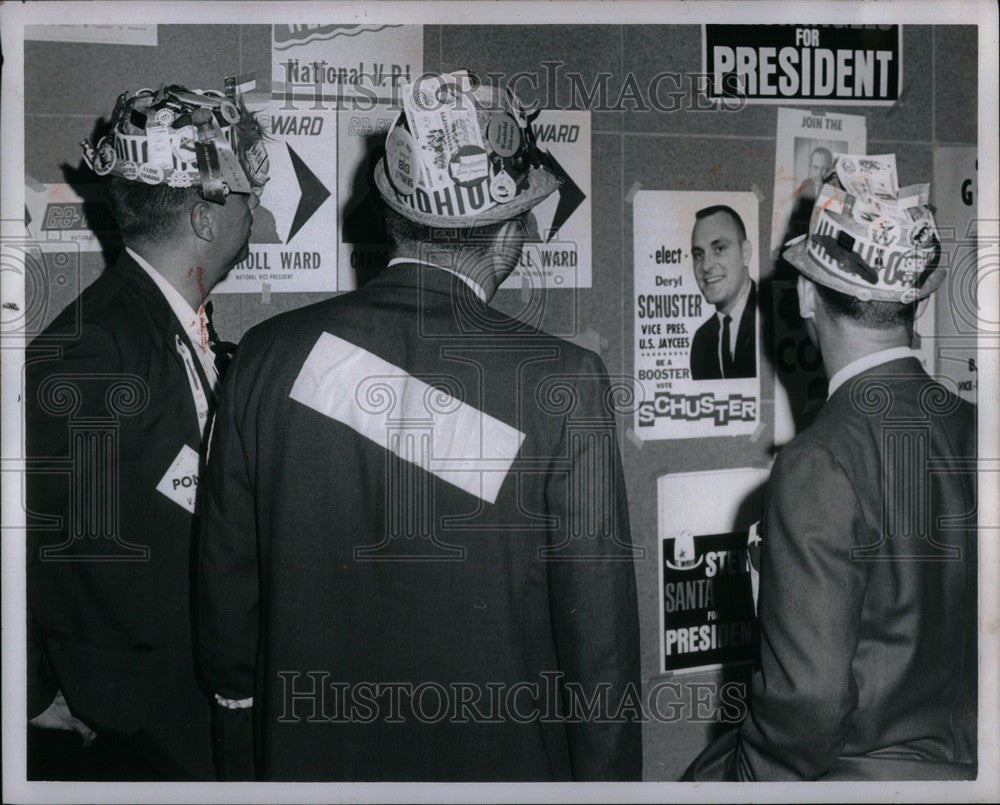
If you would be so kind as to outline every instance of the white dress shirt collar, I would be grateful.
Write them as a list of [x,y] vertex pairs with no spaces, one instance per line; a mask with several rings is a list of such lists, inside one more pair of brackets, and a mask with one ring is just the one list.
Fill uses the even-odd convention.
[[202,305],[196,313],[177,290],[144,258],[128,246],[124,249],[149,276],[163,295],[182,328],[187,335],[210,383],[214,387],[218,378],[214,357],[209,344],[207,330],[207,319]]
[[828,397],[833,395],[835,391],[847,381],[869,369],[892,361],[911,357],[915,357],[915,353],[908,347],[895,347],[871,353],[853,361],[843,367],[830,378],[828,386]]
[[488,302],[487,297],[483,288],[473,280],[460,272],[423,260],[415,258],[396,257],[389,260],[387,267],[402,263],[413,264],[417,264],[439,269],[458,277],[465,282],[481,301]]

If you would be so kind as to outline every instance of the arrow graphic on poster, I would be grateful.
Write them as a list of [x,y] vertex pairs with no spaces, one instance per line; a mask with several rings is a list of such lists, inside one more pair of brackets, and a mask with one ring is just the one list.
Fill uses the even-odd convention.
[[546,242],[550,242],[558,233],[561,227],[583,202],[587,196],[572,179],[550,151],[546,153],[555,174],[563,180],[558,188],[559,199]]
[[301,194],[287,238],[286,243],[290,243],[295,234],[300,230],[331,194],[286,141],[286,145],[300,189]]

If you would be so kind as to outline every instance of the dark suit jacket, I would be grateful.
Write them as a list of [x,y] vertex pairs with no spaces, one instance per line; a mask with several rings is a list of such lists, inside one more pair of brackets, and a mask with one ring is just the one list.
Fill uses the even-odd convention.
[[915,359],[903,359],[869,369],[836,390],[811,426],[781,450],[772,472],[763,538],[759,608],[761,663],[753,678],[748,715],[741,728],[707,750],[688,770],[687,779],[791,780],[798,779],[957,779],[975,777],[977,703],[975,409],[929,379]]
[[[714,312],[697,330],[692,340],[690,359],[691,376],[693,380],[723,379],[719,353],[719,341],[721,326],[718,315]],[[751,280],[751,287],[745,307],[739,322],[734,357],[734,378],[756,378],[756,339],[757,293],[756,283]]]
[[[26,412],[28,479],[29,718],[44,710],[60,688],[74,714],[97,731],[126,736],[149,755],[149,764],[176,779],[211,779],[208,704],[196,681],[191,632],[192,514],[155,489],[185,445],[197,453],[201,439],[191,390],[175,338],[181,337],[195,355],[171,309],[149,276],[124,253],[28,347],[26,358]],[[197,359],[193,360],[204,388],[209,388]]]
[[[605,367],[595,354],[534,330],[483,305],[462,281],[439,269],[394,264],[356,292],[274,318],[249,331],[237,352],[221,394],[207,474],[200,568],[202,654],[210,685],[228,699],[254,696],[259,776],[276,780],[548,780],[641,778],[641,725],[580,718],[577,723],[534,717],[535,707],[557,707],[564,682],[579,685],[589,699],[607,684],[614,714],[627,684],[640,685],[637,603],[624,488]],[[436,716],[442,691],[426,690],[415,712],[404,688],[399,723],[392,723],[389,684],[441,686],[456,715],[423,724],[415,715]],[[511,466],[493,461],[469,488],[453,483],[483,455],[506,454],[511,429],[524,435]],[[308,358],[313,369],[313,403],[304,405],[300,385]],[[349,711],[355,696],[376,701],[356,707],[350,723],[336,699],[341,685]],[[506,704],[490,710],[490,684]],[[442,424],[444,416],[461,409],[468,418]],[[473,701],[479,716],[457,704],[463,698]],[[516,699],[521,718],[505,706]]]

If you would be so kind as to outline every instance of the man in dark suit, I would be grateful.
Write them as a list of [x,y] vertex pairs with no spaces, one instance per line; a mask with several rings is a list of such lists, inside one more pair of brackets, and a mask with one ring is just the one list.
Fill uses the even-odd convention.
[[695,277],[701,291],[708,302],[716,307],[716,312],[698,328],[693,337],[690,356],[691,376],[693,380],[708,380],[756,377],[756,283],[750,279],[748,267],[752,252],[744,223],[736,211],[726,205],[715,205],[698,211],[692,235],[692,258]]
[[[637,604],[626,500],[607,375],[599,356],[492,310],[486,303],[517,264],[524,237],[523,215],[557,187],[516,101],[480,85],[469,125],[478,125],[489,150],[480,164],[472,147],[456,182],[426,193],[420,163],[421,118],[402,116],[374,173],[394,248],[388,267],[358,291],[272,319],[248,332],[224,384],[207,473],[201,559],[201,646],[207,678],[218,695],[253,707],[257,776],[267,780],[639,780],[641,773],[641,729],[621,706],[640,686]],[[236,777],[253,773],[230,749],[232,736],[249,735],[249,708],[229,719],[222,745]],[[581,695],[608,703],[581,713]]]
[[[881,233],[855,220],[846,209],[868,199],[849,198],[839,179],[821,190],[807,236],[794,240],[783,256],[799,270],[799,309],[830,377],[830,396],[814,423],[781,450],[772,473],[762,539],[759,610],[760,656],[743,725],[708,748],[686,772],[687,780],[789,780],[972,779],[976,776],[977,658],[976,442],[974,408],[930,378],[910,351],[915,301],[928,296],[944,279],[930,211],[920,205],[870,200],[883,221]],[[842,156],[837,164],[838,177],[856,165],[858,157]],[[883,263],[869,262],[876,238],[883,244]]]
[[[91,168],[107,179],[107,194],[122,234],[124,253],[31,343],[26,356],[26,409],[28,480],[29,777],[119,780],[125,779],[212,780],[209,700],[198,684],[192,644],[192,523],[202,444],[223,359],[204,305],[207,294],[246,253],[257,193],[267,176],[260,129],[238,99],[201,95],[177,86],[118,100],[110,135],[93,148],[84,142],[84,156]],[[89,746],[76,745],[66,732],[82,735]]]

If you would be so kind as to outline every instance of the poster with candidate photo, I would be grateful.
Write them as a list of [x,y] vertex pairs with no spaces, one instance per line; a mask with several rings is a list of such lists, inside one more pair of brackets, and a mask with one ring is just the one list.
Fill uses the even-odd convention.
[[641,440],[690,438],[752,434],[758,426],[760,402],[760,319],[758,306],[759,248],[758,201],[753,192],[639,191],[633,198],[634,272],[634,368],[639,402],[635,416],[635,432]]
[[835,156],[840,153],[866,154],[866,121],[863,116],[838,114],[779,107],[777,124],[773,212],[770,247],[772,256],[777,256],[783,244],[800,235],[807,233],[810,214],[824,177],[832,169]]

